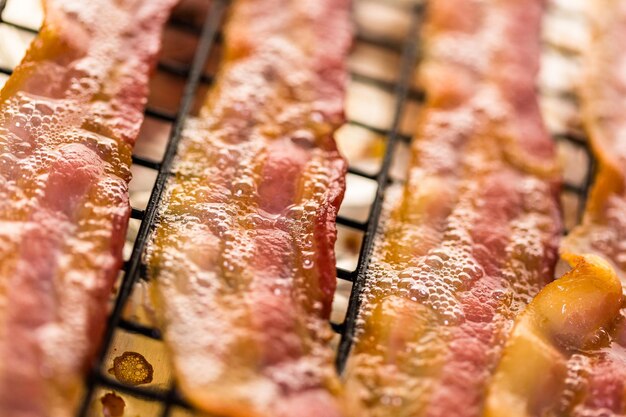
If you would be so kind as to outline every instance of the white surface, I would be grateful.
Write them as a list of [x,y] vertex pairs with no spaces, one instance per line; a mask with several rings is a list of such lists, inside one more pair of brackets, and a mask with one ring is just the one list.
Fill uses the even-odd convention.
[[2,16],[3,20],[33,29],[37,29],[41,26],[43,19],[43,15],[42,0],[8,0],[8,1]]
[[0,24],[0,66],[12,68],[19,64],[27,49],[34,37],[33,34],[17,29],[4,24]]
[[4,74],[0,74],[0,88],[2,88],[3,87],[5,83],[8,78],[8,76]]

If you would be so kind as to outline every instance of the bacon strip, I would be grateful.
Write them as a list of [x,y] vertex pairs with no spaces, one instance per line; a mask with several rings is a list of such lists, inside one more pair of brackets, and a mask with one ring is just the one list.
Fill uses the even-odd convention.
[[626,107],[626,80],[623,73],[624,69],[623,62],[625,55],[620,46],[626,38],[626,5],[614,0],[601,0],[597,2],[591,2],[590,12],[593,32],[592,44],[586,58],[586,77],[580,88],[583,121],[590,138],[592,147],[600,168],[587,205],[582,225],[576,228],[564,241],[561,249],[561,253],[595,253],[610,261],[617,270],[622,282],[626,285],[626,210],[626,137],[623,133],[626,128],[626,118],[622,110]]
[[535,92],[535,78],[540,50],[539,39],[542,1],[495,0],[491,1],[443,0],[430,3],[426,18],[424,57],[420,74],[427,98],[413,143],[408,179],[398,202],[392,205],[373,259],[362,296],[362,308],[352,357],[347,364],[347,392],[354,393],[352,416],[480,416],[488,380],[499,359],[505,339],[510,330],[513,318],[552,277],[561,226],[557,200],[559,184],[553,145],[543,125]]
[[341,416],[340,389],[334,368],[328,320],[336,281],[333,247],[336,235],[334,220],[343,196],[346,165],[333,140],[333,132],[342,124],[346,76],[345,61],[351,37],[348,0],[322,0],[311,2],[296,0],[239,0],[234,3],[225,32],[225,61],[198,119],[190,121],[184,132],[158,225],[152,237],[147,254],[149,274],[156,284],[155,296],[163,314],[165,340],[171,352],[179,385],[188,400],[204,411],[223,416]]
[[575,268],[542,290],[519,317],[490,386],[484,416],[491,417],[506,415],[512,417],[539,417],[548,415],[619,417],[626,414],[626,312],[622,285],[612,266],[602,258],[594,254],[583,255],[567,254],[566,257]]
[[[490,387],[485,409],[485,417],[522,417],[554,415],[580,416],[601,415],[606,417],[623,415],[626,407],[623,401],[626,363],[623,348],[617,350],[609,344],[607,330],[614,326],[623,302],[622,287],[616,274],[608,263],[596,255],[570,255],[567,259],[575,266],[573,270],[544,288],[516,320],[516,324]],[[611,385],[609,381],[616,381],[618,385]]]
[[122,248],[129,216],[128,185],[130,178],[131,151],[143,119],[149,73],[159,48],[162,27],[175,0],[125,1],[89,0],[46,0],[46,22],[24,59],[0,93],[0,359],[0,415],[15,417],[70,416],[79,398],[83,375],[98,349],[106,318],[108,301],[122,261]]
[[[597,254],[610,261],[621,281],[623,292],[626,285],[626,141],[623,134],[626,122],[622,109],[626,107],[626,80],[623,72],[626,55],[620,46],[626,39],[626,4],[615,0],[590,1],[590,12],[593,34],[592,43],[587,55],[587,72],[585,82],[581,84],[581,100],[584,124],[590,137],[592,147],[600,168],[589,199],[582,225],[575,229],[565,240],[561,250],[563,258],[578,253],[589,252]],[[582,352],[583,365],[569,365],[586,377],[578,391],[578,401],[573,404],[572,416],[586,416],[599,413],[608,416],[621,416],[626,414],[626,306],[613,316],[613,323],[598,331],[599,345],[595,350]],[[575,331],[576,322],[572,322],[570,331]]]
[[[624,180],[626,176],[626,151],[623,134],[626,124],[623,112],[626,102],[626,80],[623,74],[625,54],[620,46],[626,38],[626,4],[612,0],[590,1],[594,35],[588,56],[586,81],[581,84],[583,118],[600,168],[586,210],[582,225],[578,227],[565,239],[561,248],[562,257],[575,265],[574,270],[543,290],[519,319],[490,390],[487,415],[500,416],[505,409],[511,417],[523,416],[566,415],[574,417],[601,416],[609,417],[626,415],[626,308],[621,308],[624,302],[623,288],[626,283],[626,196]],[[532,349],[539,359],[534,364],[530,357],[531,349],[519,349],[531,339],[542,342]],[[557,320],[556,326],[544,328],[539,318],[548,315]]]

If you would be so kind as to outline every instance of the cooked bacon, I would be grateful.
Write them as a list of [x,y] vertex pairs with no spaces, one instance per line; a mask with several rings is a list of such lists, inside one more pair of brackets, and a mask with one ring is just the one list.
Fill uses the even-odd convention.
[[562,253],[595,253],[609,260],[617,270],[623,283],[626,284],[626,190],[625,186],[626,170],[626,118],[622,110],[626,105],[626,81],[623,63],[626,56],[620,46],[626,38],[626,5],[615,0],[602,0],[591,3],[590,11],[594,35],[586,59],[587,74],[580,88],[583,122],[590,138],[593,150],[599,165],[599,171],[589,198],[582,225],[574,229],[564,241],[561,249]]
[[621,110],[626,104],[626,80],[623,75],[625,54],[620,46],[626,38],[626,6],[623,2],[605,0],[590,2],[593,27],[595,31],[587,62],[588,72],[581,93],[584,122],[600,167],[586,210],[582,225],[578,227],[565,239],[561,248],[562,257],[575,265],[573,270],[543,290],[516,322],[516,326],[490,390],[486,415],[499,416],[505,411],[510,417],[554,415],[619,417],[626,414],[626,308],[621,308],[624,301],[622,294],[626,279],[626,192],[624,187],[626,155],[623,134],[626,122]]
[[429,3],[424,34],[424,57],[420,75],[427,98],[412,147],[412,157],[407,182],[398,201],[393,204],[382,228],[382,236],[376,247],[362,296],[362,306],[353,354],[347,365],[347,392],[354,394],[352,415],[373,416],[480,416],[487,384],[499,358],[514,317],[552,277],[561,226],[557,200],[559,182],[552,143],[542,123],[535,93],[535,78],[540,50],[539,37],[543,1],[491,1],[445,0]]
[[79,397],[83,375],[98,348],[106,318],[108,301],[122,261],[122,248],[129,216],[128,183],[130,176],[131,151],[142,121],[149,73],[159,47],[161,30],[174,0],[127,1],[97,0],[47,0],[46,19],[41,32],[0,94],[0,416],[20,417],[70,417]]
[[516,324],[489,389],[484,417],[523,417],[555,415],[581,416],[621,416],[626,410],[624,399],[624,385],[626,381],[624,347],[617,349],[614,341],[609,347],[608,330],[615,326],[623,302],[622,287],[619,279],[609,264],[597,255],[568,255],[568,259],[574,266],[573,270],[544,288],[516,320]]
[[226,416],[341,416],[341,391],[333,364],[333,350],[329,343],[332,334],[328,322],[336,280],[333,248],[336,235],[334,220],[343,195],[346,166],[333,141],[333,132],[343,121],[344,92],[346,79],[345,60],[351,37],[348,0],[291,1],[279,0],[239,0],[234,3],[225,32],[225,60],[199,117],[186,125],[158,224],[147,250],[148,271],[156,286],[155,294],[162,311],[165,334],[181,390],[190,401],[205,412]]

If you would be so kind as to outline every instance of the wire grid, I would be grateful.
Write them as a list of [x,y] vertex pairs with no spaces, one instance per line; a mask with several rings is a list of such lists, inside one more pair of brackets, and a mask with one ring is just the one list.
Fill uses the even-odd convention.
[[[88,416],[95,392],[100,388],[111,389],[140,398],[162,404],[160,415],[164,417],[170,416],[174,406],[191,410],[192,408],[177,391],[175,383],[166,391],[161,391],[123,384],[102,372],[105,358],[110,349],[117,329],[159,340],[162,336],[159,330],[126,319],[121,315],[136,282],[145,276],[145,267],[142,263],[142,256],[149,235],[154,225],[159,205],[170,171],[185,122],[191,112],[195,96],[200,85],[213,83],[213,77],[204,73],[204,66],[215,47],[221,40],[221,27],[231,0],[212,0],[206,20],[199,32],[196,28],[187,27],[190,31],[199,33],[199,42],[190,67],[161,62],[157,65],[160,71],[186,78],[185,87],[177,114],[149,107],[145,111],[147,117],[172,123],[172,128],[163,158],[159,161],[133,155],[133,164],[154,170],[157,174],[146,209],[132,208],[131,218],[141,221],[130,259],[124,263],[124,276],[111,314],[108,321],[102,350],[86,380],[86,392],[77,416],[81,417]],[[366,221],[360,221],[341,215],[336,219],[338,224],[364,233],[355,270],[337,268],[337,278],[353,283],[346,315],[341,323],[331,323],[332,328],[340,335],[336,364],[338,371],[343,371],[351,349],[360,303],[360,294],[367,277],[367,271],[388,186],[393,182],[390,172],[394,159],[394,152],[400,142],[410,143],[411,137],[401,132],[400,126],[408,101],[424,102],[424,92],[412,86],[412,77],[419,58],[419,31],[425,9],[423,2],[406,8],[406,12],[411,14],[411,24],[406,38],[401,42],[380,36],[363,33],[355,34],[358,41],[401,54],[399,80],[394,82],[351,71],[352,79],[361,83],[368,84],[394,94],[394,115],[390,129],[385,129],[354,120],[346,122],[386,138],[386,146],[380,169],[374,174],[351,166],[347,172],[376,182],[376,193]],[[578,199],[577,217],[581,217],[595,169],[595,161],[584,136],[566,131],[552,133],[555,141],[568,143],[584,151],[588,160],[587,174],[582,184],[564,182],[564,192],[574,193]],[[2,19],[7,0],[0,0],[0,23],[28,33],[36,34],[38,30]],[[0,67],[0,74],[11,75],[12,68]],[[171,21],[176,26],[182,22]],[[573,95],[567,100],[577,100]]]

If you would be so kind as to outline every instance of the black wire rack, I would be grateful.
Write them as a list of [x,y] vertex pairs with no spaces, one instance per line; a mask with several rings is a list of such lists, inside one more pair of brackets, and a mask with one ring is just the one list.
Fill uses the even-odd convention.
[[[150,233],[155,223],[159,206],[186,120],[192,112],[194,100],[201,85],[211,85],[214,77],[205,73],[205,64],[221,40],[221,27],[229,6],[229,0],[211,0],[208,14],[202,28],[193,27],[184,22],[173,20],[169,24],[194,32],[199,39],[191,66],[161,62],[157,65],[159,70],[185,79],[185,86],[177,113],[170,113],[158,108],[146,108],[146,117],[171,123],[172,127],[163,158],[158,160],[133,155],[133,164],[156,171],[156,180],[145,209],[132,208],[131,218],[141,221],[130,259],[124,263],[123,276],[113,309],[108,321],[102,349],[86,380],[86,393],[77,416],[82,417],[90,415],[91,404],[98,389],[109,389],[150,401],[156,401],[162,405],[160,413],[162,417],[170,416],[175,407],[192,409],[179,393],[174,382],[168,390],[157,390],[123,384],[103,372],[103,365],[118,329],[158,340],[162,338],[159,330],[124,318],[123,311],[137,282],[145,276],[145,267],[142,263],[142,256]],[[351,71],[352,80],[384,90],[394,96],[394,114],[390,129],[385,129],[350,119],[348,123],[387,139],[381,166],[376,174],[350,166],[348,173],[376,182],[376,192],[366,220],[362,222],[343,215],[337,218],[338,224],[363,234],[356,268],[352,270],[337,268],[337,278],[353,283],[345,319],[339,323],[331,323],[332,327],[340,336],[336,364],[338,371],[342,373],[351,349],[360,303],[360,295],[365,282],[386,192],[393,179],[390,173],[396,149],[400,143],[410,143],[411,137],[401,131],[402,120],[408,103],[412,101],[419,103],[424,100],[424,93],[413,86],[412,78],[419,59],[419,33],[425,10],[423,3],[408,6],[395,4],[409,14],[411,21],[407,36],[402,41],[357,31],[356,40],[400,55],[399,79],[394,82]],[[584,136],[579,133],[565,132],[552,132],[557,143],[566,143],[584,151],[587,157],[587,173],[582,183],[564,182],[564,193],[575,195],[578,201],[577,215],[580,219],[593,177],[595,163]],[[0,23],[21,31],[36,34],[36,29],[13,23],[2,18],[7,0],[0,0]],[[0,73],[10,75],[13,69],[0,67]],[[573,95],[566,100],[576,100]],[[382,2],[386,0],[367,0]]]

